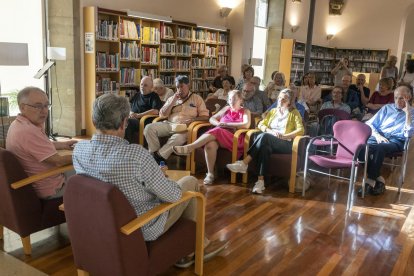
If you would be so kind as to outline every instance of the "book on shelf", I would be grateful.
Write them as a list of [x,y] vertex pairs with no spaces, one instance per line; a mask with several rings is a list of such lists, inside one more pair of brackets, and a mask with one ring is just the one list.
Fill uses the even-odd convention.
[[189,28],[185,28],[178,26],[177,29],[177,39],[185,40],[189,40],[190,42],[191,38],[191,29]]
[[172,39],[174,38],[173,31],[171,27],[172,26],[162,25],[161,28],[161,38],[166,39]]
[[193,29],[192,32],[192,40],[195,41],[205,41],[205,31],[202,29]]
[[175,55],[176,51],[176,44],[174,43],[161,43],[161,54],[168,55]]
[[223,45],[219,45],[218,47],[218,51],[219,55],[226,55],[227,57],[228,53],[227,50],[227,46]]
[[138,70],[140,69],[123,67],[120,69],[121,73],[120,85],[123,86],[132,85],[136,85],[139,83],[138,76]]
[[163,82],[165,86],[174,86],[175,82],[175,76],[171,75],[161,75],[160,77]]
[[141,54],[142,62],[148,64],[158,64],[158,48],[146,47],[141,47]]
[[169,70],[173,71],[175,68],[175,59],[167,58],[161,58],[160,65],[160,69],[163,70]]
[[110,40],[114,41],[118,40],[118,26],[117,22],[113,22],[112,20],[98,20],[98,26],[97,39],[106,40]]
[[191,59],[191,66],[194,68],[203,68],[204,66],[204,58],[200,58],[196,57]]
[[109,54],[105,52],[96,52],[96,70],[99,71],[118,71],[119,69],[119,53],[111,54]]
[[115,81],[110,78],[99,78],[97,79],[96,88],[96,95],[100,96],[98,95],[109,93],[119,94],[119,83]]
[[205,51],[206,47],[204,43],[192,43],[191,48],[192,49],[191,52],[193,54],[205,54]]
[[219,43],[226,44],[228,43],[228,38],[227,34],[223,33],[220,33],[218,39],[219,37]]
[[219,67],[221,65],[227,65],[227,60],[226,56],[219,56],[218,59],[218,63]]
[[185,71],[189,71],[190,69],[190,60],[187,59],[183,60],[177,59],[176,65],[176,69],[179,70],[183,71],[183,70]]
[[206,56],[211,57],[215,57],[217,53],[217,49],[216,47],[206,46]]
[[137,39],[137,41],[140,37],[140,24],[133,22],[135,21],[124,20],[126,19],[121,19],[120,22],[120,38],[131,39]]
[[206,42],[211,43],[217,43],[217,32],[215,32],[207,31],[206,38]]
[[192,86],[191,88],[193,92],[196,92],[207,91],[208,89],[207,83],[203,80],[192,80]]
[[159,29],[154,27],[149,27],[145,26],[142,28],[143,34],[142,39],[142,43],[155,44],[159,44],[160,42],[160,31]]
[[156,69],[141,69],[141,75],[142,77],[146,76],[150,76],[152,79],[153,77],[153,79],[158,77],[158,70]]
[[139,61],[140,59],[140,50],[138,45],[136,41],[131,41],[133,42],[121,42],[121,59],[129,60],[134,61]]

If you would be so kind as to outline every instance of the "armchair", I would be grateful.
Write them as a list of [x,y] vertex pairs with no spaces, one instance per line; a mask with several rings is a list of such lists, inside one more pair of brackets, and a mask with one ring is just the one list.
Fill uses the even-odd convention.
[[0,149],[0,221],[0,239],[3,235],[3,226],[20,235],[22,241],[24,253],[27,255],[31,254],[30,234],[34,233],[47,228],[58,225],[65,222],[65,215],[57,209],[62,202],[62,198],[47,200],[39,199],[30,184],[38,180],[67,171],[73,170],[73,166],[69,165],[52,169],[43,173],[28,177],[20,163],[14,155],[8,150]]
[[[151,210],[144,215],[137,217],[135,212],[122,192],[115,186],[87,176],[77,175],[69,179],[64,197],[64,208],[76,266],[78,270],[78,275],[136,275],[158,275],[183,257],[195,251],[195,273],[199,275],[203,274],[203,254],[205,211],[205,199],[203,195],[197,192],[186,192],[180,200],[174,203],[164,203]],[[177,222],[165,233],[155,241],[145,242],[139,229],[144,225],[164,212],[185,201],[189,200],[193,197],[197,199],[197,223],[182,218]]]

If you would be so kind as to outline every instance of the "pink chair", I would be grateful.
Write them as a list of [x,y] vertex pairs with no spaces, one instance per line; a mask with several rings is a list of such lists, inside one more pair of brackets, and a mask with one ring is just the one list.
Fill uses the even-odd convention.
[[[320,137],[315,137],[312,139],[307,147],[304,171],[304,182],[306,184],[307,173],[310,171],[330,176],[341,179],[349,180],[349,187],[346,211],[350,209],[352,201],[351,198],[353,192],[354,184],[356,179],[358,166],[365,161],[358,159],[360,151],[365,147],[365,160],[367,160],[368,150],[367,140],[371,135],[371,128],[367,125],[358,121],[345,120],[336,122],[333,127],[334,136],[332,137],[338,146],[335,154],[323,155],[319,155],[316,153],[313,155],[309,155],[311,146],[314,141],[320,139]],[[317,168],[334,169],[351,169],[350,178],[347,178],[330,174],[316,169]],[[362,185],[365,186],[366,172],[366,166],[364,166],[364,176]],[[318,165],[314,168],[309,168],[309,159],[313,164]],[[302,196],[305,196],[305,184],[303,186]]]

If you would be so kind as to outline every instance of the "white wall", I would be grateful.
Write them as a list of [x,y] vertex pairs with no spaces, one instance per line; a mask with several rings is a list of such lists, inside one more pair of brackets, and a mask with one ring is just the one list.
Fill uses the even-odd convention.
[[412,11],[408,14],[408,17],[406,23],[405,35],[404,35],[403,52],[414,52],[414,10],[410,10]]
[[[406,12],[413,6],[414,0],[346,0],[341,16],[329,16],[328,6],[329,1],[316,0],[316,4],[313,37],[313,44],[332,47],[355,48],[391,49],[391,53],[400,55],[402,47],[400,40],[400,28],[406,16]],[[310,1],[304,1],[300,4],[294,3],[290,0],[286,0],[286,12],[284,24],[284,38],[293,38],[303,42],[306,41],[307,26]],[[331,41],[326,40],[327,31],[330,27],[336,29],[337,33]],[[291,21],[296,18],[300,27],[298,31],[294,33],[291,32]],[[405,38],[405,40],[414,40],[414,32],[410,32]]]

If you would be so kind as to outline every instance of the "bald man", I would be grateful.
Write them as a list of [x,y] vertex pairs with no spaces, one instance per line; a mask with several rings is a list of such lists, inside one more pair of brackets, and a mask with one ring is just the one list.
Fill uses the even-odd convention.
[[[72,140],[62,141],[51,141],[45,133],[45,123],[48,117],[48,112],[51,105],[45,92],[36,87],[26,87],[19,92],[17,96],[17,100],[20,112],[10,126],[6,141],[6,148],[13,153],[20,161],[25,171],[29,176],[41,173],[54,168],[72,163],[72,155],[60,155],[57,150],[65,149],[70,150],[76,141]],[[32,184],[34,190],[39,198],[46,199],[58,198],[63,196],[65,178],[63,174],[59,174],[37,181]]]
[[130,117],[128,121],[128,126],[125,132],[125,139],[132,143],[138,143],[139,123],[140,118],[146,115],[158,115],[161,108],[163,104],[158,94],[153,91],[153,81],[150,77],[146,76],[142,78],[140,85],[140,91],[130,100],[131,110]]

